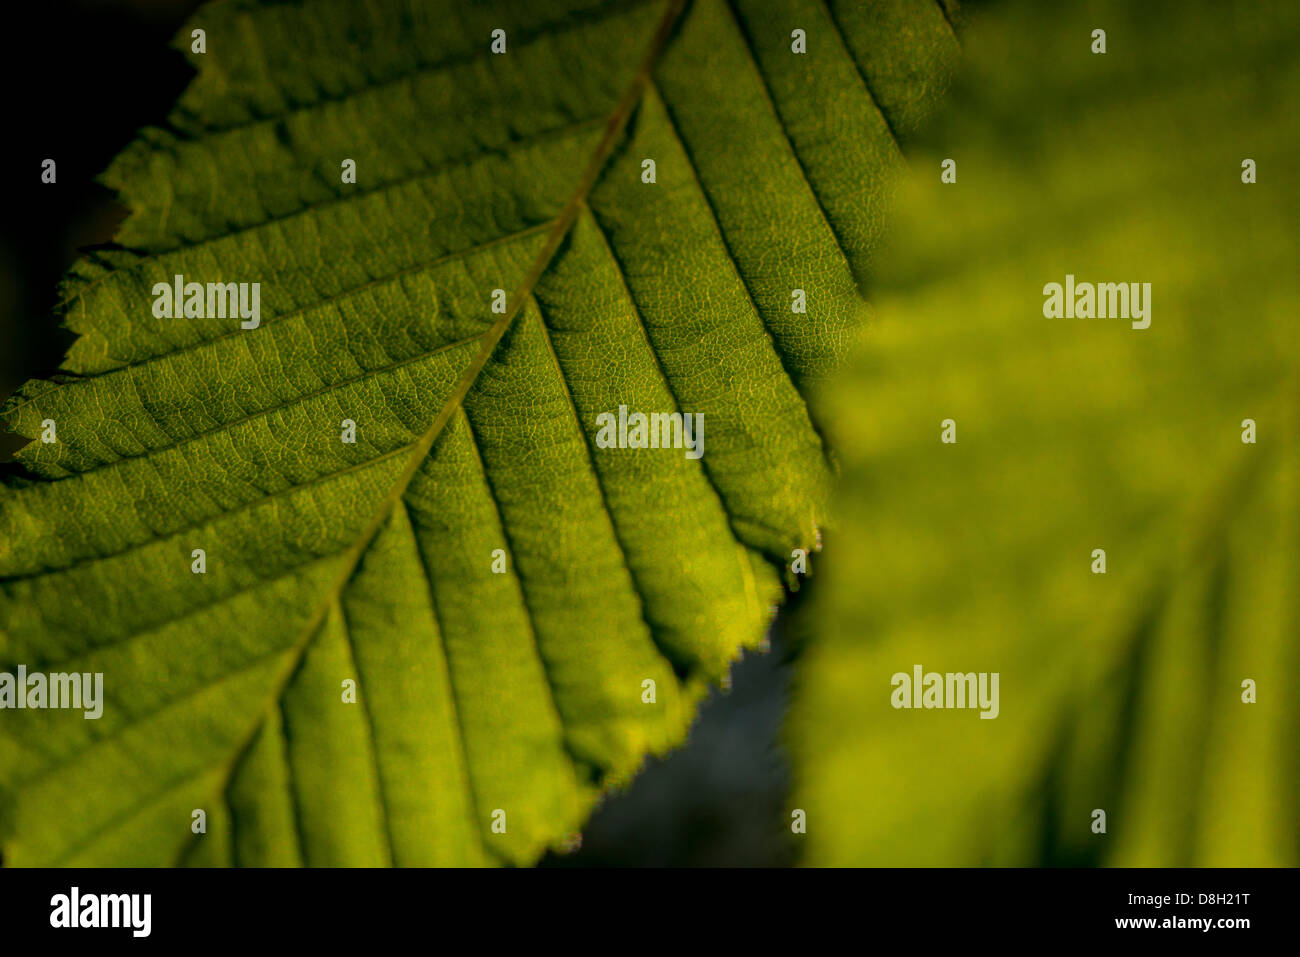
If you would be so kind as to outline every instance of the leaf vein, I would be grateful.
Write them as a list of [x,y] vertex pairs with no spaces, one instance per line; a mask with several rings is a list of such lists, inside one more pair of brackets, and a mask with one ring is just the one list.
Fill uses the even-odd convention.
[[790,367],[788,356],[781,348],[764,313],[758,306],[749,283],[740,267],[730,243],[723,230],[713,201],[701,180],[690,148],[687,144],[674,117],[672,107],[651,81],[651,86],[662,103],[673,135],[687,161],[687,166],[708,211],[716,233],[741,284],[751,309],[759,320],[785,375],[803,406],[824,458],[829,460],[826,442],[817,426],[810,407]]
[[[371,761],[378,801],[378,810],[385,841],[389,867],[393,866],[396,860],[395,849],[390,820],[390,812],[385,790],[379,743],[363,683],[362,674],[356,652],[356,647],[344,602],[340,596],[335,596],[334,604],[343,631],[353,670],[357,676],[357,692],[371,748]],[[277,707],[282,707],[282,701],[277,701]]]
[[[413,265],[319,299],[305,306],[269,317],[262,321],[259,330],[283,320],[300,316],[324,306],[343,301],[366,290],[432,269],[550,229],[552,224],[546,222],[499,236],[489,241],[439,256],[431,260]],[[64,388],[86,383],[90,381],[199,350],[236,336],[246,334],[248,330],[239,328],[177,348],[167,352],[123,364],[93,375],[62,373],[74,378],[55,382],[52,387],[12,405],[7,405],[0,413],[0,417],[7,418],[19,409]]]
[[578,413],[567,376],[556,352],[547,325],[545,311],[535,297],[529,296],[539,315],[542,336],[553,363],[576,427],[582,439],[586,463],[595,483],[601,507],[609,523],[613,540],[619,552],[621,563],[631,579],[640,617],[659,653],[672,668],[677,662],[676,658],[662,642],[659,629],[651,622],[638,578],[619,530],[618,521],[609,502],[605,486],[595,462],[595,455],[590,438]]
[[822,4],[835,35],[855,69],[871,102],[875,105],[898,151],[902,154],[901,141],[891,119],[885,110],[883,104],[876,94],[868,77],[849,46],[843,29],[833,11],[831,0],[819,0]]
[[475,835],[485,855],[491,856],[495,855],[485,840],[480,808],[473,778],[473,767],[470,760],[468,742],[465,736],[461,716],[462,707],[459,698],[450,654],[446,645],[446,634],[436,598],[433,575],[420,545],[419,532],[409,507],[404,498],[400,504],[406,514],[408,524],[411,529],[413,546],[427,589],[431,616],[437,635],[438,648],[444,664],[449,691],[449,702],[454,736],[458,747]]
[[[85,284],[55,306],[56,311],[68,307],[108,280],[124,272],[131,272],[165,257],[205,249],[219,242],[246,235],[260,242],[262,230],[283,230],[285,224],[300,217],[307,217],[324,209],[359,201],[370,196],[386,194],[416,182],[436,177],[451,170],[470,166],[487,157],[498,156],[506,159],[515,150],[554,140],[576,138],[599,127],[603,118],[596,117],[554,128],[532,137],[509,143],[502,147],[487,147],[476,153],[402,177],[396,178],[378,186],[359,189],[306,204],[288,213],[273,216],[198,241],[178,244],[148,252],[139,249],[140,257],[126,268],[113,270]],[[294,243],[286,242],[286,248],[293,249]]]
[[795,146],[772,92],[771,87],[758,59],[755,46],[747,25],[736,9],[736,0],[726,0],[726,6],[736,27],[743,40],[748,58],[763,90],[766,101],[798,170],[811,195],[820,216],[835,244],[837,250],[852,274],[853,264],[845,249],[843,239],[831,221],[828,211],[818,190],[811,179],[803,160]]

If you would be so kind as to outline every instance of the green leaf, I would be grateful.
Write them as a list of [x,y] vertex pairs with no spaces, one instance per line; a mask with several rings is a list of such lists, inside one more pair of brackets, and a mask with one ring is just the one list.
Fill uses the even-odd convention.
[[[1075,5],[1005,3],[973,17],[962,43],[971,61],[938,124],[925,132],[901,201],[867,352],[830,403],[844,457],[841,521],[808,623],[811,640],[789,726],[799,783],[791,804],[807,812],[806,861],[834,865],[1296,865],[1300,772],[1295,761],[1298,454],[1296,318],[1299,198],[1294,182],[1300,10],[1295,4],[1127,4],[1116,1]],[[1069,274],[1081,282],[1151,282],[1150,328],[1135,330],[1126,319],[1045,318],[1043,286]],[[981,720],[977,710],[893,708],[891,677],[924,672],[999,673],[999,716]],[[957,183],[940,183],[940,162],[957,159]],[[955,419],[957,443],[940,443],[942,420]],[[1107,30],[1107,53],[1089,51],[1095,28]],[[1243,419],[1257,422],[1257,443],[1242,443]],[[1258,183],[1242,183],[1245,158],[1257,162]],[[1093,574],[1093,549],[1106,550],[1106,573]],[[1242,702],[1244,680],[1257,683],[1257,703]],[[1106,811],[1106,833],[1093,833],[1094,809]]]
[[[862,316],[858,284],[875,246],[897,141],[941,84],[956,42],[939,4],[738,0],[734,3],[476,3],[325,0],[311,5],[223,3],[202,8],[177,43],[204,29],[207,52],[190,56],[199,74],[164,129],[146,129],[105,176],[132,209],[114,248],[79,262],[64,289],[65,322],[78,334],[61,376],[24,387],[4,413],[12,429],[33,438],[53,419],[58,442],[30,444],[19,457],[28,472],[0,488],[0,666],[104,674],[104,716],[45,709],[0,712],[3,858],[10,864],[526,864],[579,828],[599,795],[684,738],[699,699],[743,648],[760,646],[792,549],[813,545],[831,470],[810,403]],[[704,414],[704,455],[600,447],[596,417],[620,409]],[[260,326],[228,318],[155,318],[152,288],[179,275],[196,282],[260,282]],[[791,53],[793,29],[807,31],[808,53]],[[491,312],[494,289],[510,292],[504,315]],[[792,313],[792,289],[806,291],[808,313]],[[506,30],[506,53],[489,52],[493,30]],[[643,159],[656,160],[656,183],[642,182]],[[343,160],[356,161],[356,183],[341,182]],[[193,810],[206,811],[206,832],[191,833]],[[192,573],[193,550],[205,550],[206,573]],[[356,444],[340,441],[346,419],[356,422]]]

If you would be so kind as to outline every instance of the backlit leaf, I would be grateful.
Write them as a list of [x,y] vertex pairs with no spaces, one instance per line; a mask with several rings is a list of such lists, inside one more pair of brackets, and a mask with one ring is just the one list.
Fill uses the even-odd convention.
[[[3,857],[10,864],[467,864],[530,861],[577,829],[599,794],[684,738],[700,696],[742,649],[760,644],[792,549],[813,546],[831,470],[810,402],[860,320],[859,284],[878,236],[897,141],[939,89],[957,43],[940,4],[741,0],[733,3],[461,2],[322,0],[316,3],[217,3],[200,9],[178,43],[203,28],[207,47],[167,129],[146,129],[105,176],[132,210],[113,248],[80,262],[65,285],[66,322],[79,336],[56,380],[28,383],[5,409],[10,427],[33,439],[53,419],[58,442],[30,444],[19,457],[27,472],[0,489],[0,667],[104,673],[104,716],[45,709],[0,712]],[[153,287],[178,275],[202,283],[260,283],[260,325],[249,330],[230,317],[155,318]],[[703,454],[599,447],[596,417],[619,411],[703,414]],[[808,52],[791,51],[793,29],[806,31]],[[193,810],[206,811],[206,833],[191,832]],[[505,313],[491,312],[496,289],[509,295]],[[793,290],[805,291],[807,313],[792,311]],[[505,53],[491,52],[493,30],[505,31]],[[191,572],[194,549],[204,550],[205,574]]]
[[[1297,320],[1300,200],[1295,178],[1300,10],[1294,3],[1000,3],[973,17],[963,44],[970,62],[939,122],[925,132],[897,216],[897,244],[883,257],[867,354],[831,402],[845,469],[839,527],[807,623],[812,632],[790,724],[798,785],[791,805],[807,811],[806,861],[840,865],[1102,864],[1126,866],[1295,865],[1300,794],[1295,755],[1297,647]],[[1079,282],[1151,282],[1149,329],[1134,329],[1130,318],[1046,318],[1043,287],[1070,274]],[[894,708],[892,679],[926,672],[1000,675],[997,718],[980,719],[980,709]],[[956,158],[957,182],[940,182],[942,159]],[[1107,30],[1107,53],[1090,52],[1095,28]],[[941,443],[941,422],[954,421],[956,444]],[[1246,158],[1257,163],[1257,183],[1242,182]],[[1257,423],[1257,442],[1242,442],[1245,419]],[[1256,682],[1256,703],[1243,702],[1245,680]],[[1106,812],[1106,833],[1093,832],[1095,810]],[[1095,549],[1105,550],[1106,573],[1094,573]]]

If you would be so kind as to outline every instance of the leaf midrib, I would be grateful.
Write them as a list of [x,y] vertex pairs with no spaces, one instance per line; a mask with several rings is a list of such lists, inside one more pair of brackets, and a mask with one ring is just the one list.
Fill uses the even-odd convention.
[[[546,242],[508,301],[506,311],[485,333],[479,353],[469,363],[431,425],[415,444],[407,465],[375,511],[369,524],[346,554],[347,560],[292,647],[264,708],[219,774],[219,793],[224,793],[243,759],[255,742],[271,708],[277,706],[301,665],[308,648],[325,623],[331,605],[337,601],[359,566],[360,560],[401,499],[438,438],[522,308],[567,235],[650,79],[650,72],[660,56],[685,5],[685,0],[670,0],[645,55],[626,91],[607,120],[605,130],[573,194],[556,218]],[[193,843],[193,835],[181,847],[174,864],[182,864]]]
[[[519,313],[524,310],[526,301],[533,297],[532,290],[558,249],[559,245],[572,227],[581,210],[586,208],[586,196],[590,191],[613,147],[614,142],[647,88],[653,88],[651,70],[683,6],[684,2],[674,2],[669,5],[650,51],[627,91],[607,121],[605,134],[600,144],[593,153],[587,171],[575,192],[558,216],[548,224],[540,224],[525,231],[531,233],[538,232],[549,227],[548,241],[536,258],[530,271],[513,294],[504,315],[486,331],[468,339],[438,348],[435,352],[448,348],[465,345],[477,339],[483,340],[479,353],[459,377],[451,395],[443,405],[434,421],[416,442],[403,446],[384,456],[384,460],[410,449],[411,457],[406,468],[377,508],[371,522],[356,541],[344,551],[334,551],[316,561],[337,560],[341,554],[348,556],[339,574],[326,592],[315,612],[304,628],[301,636],[292,646],[275,650],[274,654],[287,654],[287,661],[268,701],[267,707],[254,722],[249,736],[235,749],[220,778],[220,791],[227,790],[233,777],[275,706],[283,700],[283,695],[299,669],[306,651],[325,625],[331,608],[341,606],[341,596],[354,574],[371,543],[389,519],[398,505],[405,507],[404,496],[407,488],[428,456],[439,436],[462,405],[465,397],[507,330],[512,326]],[[814,203],[842,257],[849,262],[840,238],[827,216],[826,210],[802,163],[774,101],[761,65],[758,61],[751,41],[730,0],[725,4],[744,42],[748,58],[762,83],[771,112],[809,190]],[[691,156],[665,100],[664,105],[672,132],[683,151],[698,189],[703,197],[717,232],[721,236],[729,258],[735,263],[735,259],[723,233],[721,225],[711,200],[700,179]],[[658,363],[658,356],[654,350],[639,314],[639,309],[622,274],[622,269],[599,225],[595,223],[597,229],[618,270],[626,294],[655,360],[656,366],[676,404],[677,400],[671,383]],[[573,399],[568,387],[564,372],[554,351],[543,314],[541,320],[542,329],[566,392],[570,406],[573,407]],[[179,351],[201,348],[224,337],[219,337],[215,340],[205,340],[185,348],[113,369],[106,370],[105,375],[172,355]],[[768,336],[774,347],[776,343],[762,313],[757,307],[747,281],[743,275],[739,275],[751,308],[763,323]],[[463,739],[460,743],[467,783],[470,792],[471,808],[475,808],[473,793],[473,784],[467,756],[464,752]],[[605,494],[603,484],[592,460],[589,437],[583,435],[587,443],[587,457],[603,501]],[[383,371],[388,367],[368,371],[345,382],[326,387],[325,391],[358,381]],[[189,780],[211,771],[214,765],[206,765],[203,769],[187,774],[185,778],[168,787],[178,786],[185,780]],[[232,423],[225,423],[220,426],[195,436],[187,437],[174,444],[178,445],[200,437],[204,434],[228,428]],[[186,859],[194,841],[190,840],[183,846],[178,857],[178,863]],[[859,68],[858,73],[869,99],[880,109]],[[268,323],[300,313],[319,304],[268,319]],[[704,472],[709,484],[721,502],[721,495],[705,466]],[[431,352],[401,360],[399,364],[407,364],[427,357]],[[429,268],[427,264],[410,267],[401,271],[398,275]],[[572,130],[572,126],[544,132],[545,136]],[[276,579],[300,572],[305,566],[297,566]],[[786,366],[785,356],[781,349],[774,348],[783,365]],[[464,250],[438,257],[440,260],[461,255]],[[613,524],[614,516],[606,501],[605,510]],[[370,281],[366,285],[384,281],[393,277],[381,277]],[[591,127],[595,121],[588,120],[581,123],[584,129]],[[148,803],[132,808],[127,814],[136,813]],[[626,552],[619,541],[619,547],[624,556],[624,564],[628,565]],[[271,410],[264,410],[259,413],[253,413],[245,418],[254,418]],[[784,370],[791,382],[796,383],[787,366]],[[353,290],[347,290],[331,298],[350,295]],[[358,467],[374,464],[375,460],[358,463]],[[318,480],[326,480],[338,473],[329,473]],[[116,460],[89,471],[115,464],[121,460]],[[483,473],[487,477],[487,469],[479,458]],[[387,838],[391,855],[392,842],[390,833]],[[263,661],[272,655],[258,656],[258,661]],[[498,516],[504,526],[504,519],[497,506]],[[732,518],[723,506],[729,525]],[[377,189],[391,188],[394,184],[389,183]],[[645,609],[642,601],[641,606],[643,620],[645,620]],[[176,250],[164,250],[157,255],[163,255]],[[294,403],[310,396],[295,397]],[[660,645],[660,649],[671,661],[671,657]],[[744,564],[743,543],[740,558]],[[527,617],[531,628],[532,618],[530,613]],[[655,629],[650,627],[651,636],[655,636]],[[850,53],[849,60],[858,66]],[[882,116],[888,125],[888,118],[880,111]],[[499,237],[494,243],[509,237]],[[52,389],[40,394],[47,396]],[[747,568],[743,568],[746,573],[753,575]],[[255,224],[247,228],[255,228],[261,224]],[[127,456],[126,460],[141,456]],[[266,500],[260,498],[254,505]],[[416,175],[429,175],[432,171]],[[34,396],[29,402],[41,396]],[[150,450],[146,455],[158,450]],[[738,543],[743,541],[737,536]],[[617,528],[614,534],[617,540]],[[453,686],[452,695],[456,694]],[[590,219],[595,222],[593,214]],[[163,446],[163,450],[171,446]],[[577,414],[574,407],[575,419]]]

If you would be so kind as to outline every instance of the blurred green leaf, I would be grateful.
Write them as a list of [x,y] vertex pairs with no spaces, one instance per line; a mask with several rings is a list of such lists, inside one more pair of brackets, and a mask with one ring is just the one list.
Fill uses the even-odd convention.
[[[831,398],[839,448],[844,449],[843,525],[832,539],[807,626],[813,631],[790,724],[798,785],[791,805],[807,811],[806,859],[811,864],[975,865],[979,864],[1296,865],[1298,855],[1297,691],[1297,346],[1300,96],[1300,7],[1293,3],[1116,3],[1000,3],[973,15],[963,45],[969,59],[938,123],[925,132],[881,268],[877,316],[855,376]],[[1045,319],[1043,286],[1071,274],[1081,281],[1152,282],[1151,328],[1135,331],[1125,319]],[[976,710],[893,709],[891,675],[924,671],[1000,673],[1000,716],[981,720]],[[957,183],[940,183],[942,159],[957,160]],[[941,444],[941,420],[955,419],[957,444]],[[1241,182],[1243,159],[1256,160],[1258,184]],[[1257,421],[1258,443],[1242,443],[1242,420]],[[1107,30],[1107,53],[1089,51],[1096,28]],[[1242,680],[1257,682],[1258,703],[1242,703]],[[1106,551],[1107,573],[1091,573],[1094,548]],[[1107,833],[1092,833],[1093,809],[1107,812]]]
[[[146,129],[106,174],[133,211],[114,249],[80,262],[65,287],[66,321],[79,336],[57,381],[29,383],[6,407],[10,426],[32,438],[53,418],[59,442],[31,444],[19,457],[30,473],[0,488],[0,666],[104,673],[105,714],[33,710],[0,712],[4,861],[14,864],[431,864],[530,861],[577,829],[597,796],[685,737],[698,698],[744,647],[759,645],[793,548],[812,546],[830,472],[807,393],[833,366],[861,314],[857,283],[876,244],[896,143],[940,86],[957,42],[938,3],[702,2],[691,4],[650,76],[638,70],[670,16],[662,3],[325,0],[312,4],[211,4],[187,27],[206,30],[206,53],[190,56],[200,73],[164,129]],[[704,414],[704,456],[598,448],[596,416],[619,409]],[[261,326],[247,331],[231,318],[155,319],[151,289],[177,275],[199,282],[261,282]],[[494,288],[512,294],[504,316],[490,312]],[[190,833],[194,808],[207,810],[207,833]],[[357,704],[341,703],[341,683],[356,680]],[[805,30],[808,53],[791,52],[792,30]],[[206,574],[190,573],[195,548],[206,550]],[[809,312],[792,312],[792,290],[805,290]],[[496,29],[506,31],[506,53],[488,52]],[[341,181],[343,160],[356,161],[356,183]],[[356,422],[356,444],[339,441],[347,419]],[[658,683],[655,704],[642,703],[645,680]],[[655,183],[642,182],[645,158],[657,162]]]

